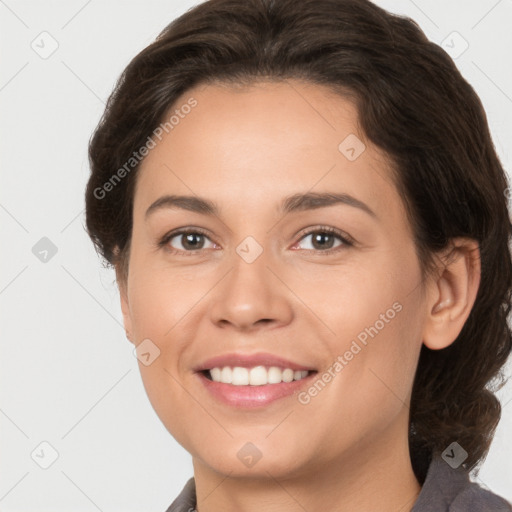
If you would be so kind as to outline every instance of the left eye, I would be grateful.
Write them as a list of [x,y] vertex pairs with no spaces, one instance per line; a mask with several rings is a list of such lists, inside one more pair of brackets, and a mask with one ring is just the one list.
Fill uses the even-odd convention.
[[[318,229],[319,230],[312,231],[304,235],[301,239],[302,240],[312,236],[312,240],[310,244],[313,247],[306,247],[305,250],[319,250],[324,252],[342,246],[351,246],[352,244],[347,238],[330,230]],[[341,242],[337,245],[332,245],[335,243],[335,239],[337,239]]]

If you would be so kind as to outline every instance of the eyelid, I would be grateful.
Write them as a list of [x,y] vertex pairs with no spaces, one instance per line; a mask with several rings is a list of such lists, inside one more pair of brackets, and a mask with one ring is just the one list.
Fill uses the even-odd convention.
[[[324,225],[318,225],[320,226],[309,227],[304,229],[299,232],[297,236],[300,236],[299,241],[303,239],[304,237],[314,233],[321,232],[326,232],[335,235],[343,241],[347,245],[356,245],[356,240],[347,233],[339,229],[330,226]],[[319,251],[322,252],[328,252],[326,251]]]

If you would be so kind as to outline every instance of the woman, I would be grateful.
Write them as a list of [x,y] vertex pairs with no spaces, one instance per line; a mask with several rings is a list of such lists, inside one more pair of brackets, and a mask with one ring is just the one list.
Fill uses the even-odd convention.
[[503,499],[469,481],[468,472],[484,459],[500,416],[500,405],[487,383],[494,383],[512,348],[511,332],[506,321],[510,308],[512,273],[506,176],[493,147],[482,103],[448,56],[410,20],[389,13],[365,0],[210,0],[193,8],[169,25],[152,44],[133,59],[120,78],[90,144],[91,175],[86,194],[88,232],[102,255],[116,270],[127,337],[135,345],[144,385],[151,403],[167,429],[193,457],[194,475],[168,510],[279,510],[422,511],[512,510]]

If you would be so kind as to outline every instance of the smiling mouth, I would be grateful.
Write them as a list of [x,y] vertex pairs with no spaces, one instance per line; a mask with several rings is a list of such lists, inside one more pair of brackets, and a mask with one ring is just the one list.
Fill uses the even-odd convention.
[[299,370],[294,370],[290,368],[283,368],[275,366],[266,367],[261,365],[249,368],[234,366],[216,367],[208,370],[204,370],[200,372],[210,381],[237,386],[261,386],[265,385],[287,383],[302,380],[317,371]]

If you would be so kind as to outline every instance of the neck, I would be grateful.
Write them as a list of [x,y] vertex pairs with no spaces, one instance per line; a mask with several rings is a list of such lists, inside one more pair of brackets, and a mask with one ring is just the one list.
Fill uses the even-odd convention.
[[196,509],[200,512],[227,512],[243,510],[247,512],[255,512],[263,509],[270,512],[276,511],[299,512],[306,510],[332,510],[356,512],[368,512],[378,510],[382,512],[410,512],[419,494],[421,487],[415,477],[410,460],[407,435],[397,436],[395,431],[393,436],[388,436],[369,446],[364,447],[360,445],[327,464],[323,464],[303,470],[300,475],[290,478],[273,478],[269,472],[264,476],[257,479],[222,475],[216,472],[197,458],[193,459],[197,501]]

